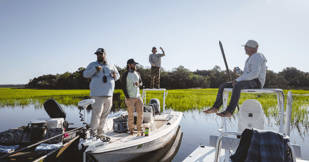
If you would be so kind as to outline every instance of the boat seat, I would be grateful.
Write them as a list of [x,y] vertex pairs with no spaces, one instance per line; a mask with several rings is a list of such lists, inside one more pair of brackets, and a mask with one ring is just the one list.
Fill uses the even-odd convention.
[[262,107],[259,101],[257,100],[252,99],[248,99],[244,101],[241,106],[238,115],[238,132],[242,132],[246,129],[250,129],[254,128],[262,130],[264,130],[264,112]]

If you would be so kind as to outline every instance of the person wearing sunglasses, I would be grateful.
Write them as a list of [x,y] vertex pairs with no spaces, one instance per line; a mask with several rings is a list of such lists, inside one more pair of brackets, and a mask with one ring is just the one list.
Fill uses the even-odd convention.
[[122,89],[125,95],[125,102],[127,106],[128,116],[128,120],[129,134],[132,135],[134,134],[134,127],[135,129],[134,120],[134,113],[133,115],[134,109],[135,109],[137,113],[137,130],[138,132],[142,131],[142,127],[141,126],[143,122],[143,102],[140,93],[140,89],[138,88],[142,86],[142,80],[140,75],[136,70],[136,64],[139,64],[133,59],[129,59],[127,62],[127,70],[122,76],[121,81]]
[[115,82],[121,77],[117,69],[114,65],[107,62],[106,57],[106,51],[102,48],[98,48],[95,53],[97,57],[97,61],[92,62],[88,65],[83,74],[85,78],[91,78],[90,87],[90,98],[95,100],[95,102],[92,106],[91,126],[91,130],[94,135],[104,135],[103,127],[104,127],[107,116],[111,110],[112,104],[112,98],[115,86]]

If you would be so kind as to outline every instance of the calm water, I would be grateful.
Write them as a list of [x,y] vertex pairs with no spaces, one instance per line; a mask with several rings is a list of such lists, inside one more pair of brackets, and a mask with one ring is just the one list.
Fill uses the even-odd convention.
[[[219,135],[218,129],[222,128],[221,127],[221,117],[217,117],[216,115],[206,115],[196,110],[189,111],[183,112],[184,116],[180,124],[182,132],[183,132],[182,141],[178,152],[174,159],[175,162],[182,161],[201,144],[208,145],[208,139],[210,135]],[[35,109],[35,105],[28,105],[30,106],[18,107],[4,107],[0,108],[0,132],[4,131],[8,129],[27,124],[31,119],[44,118],[49,118],[48,114],[45,112],[44,108],[39,109]],[[309,160],[309,143],[308,132],[302,132],[303,130],[300,133],[294,128],[291,133],[291,137],[290,139],[291,143],[300,145],[302,150],[302,158],[308,160]],[[70,123],[74,123],[74,127],[82,126],[79,116],[79,109],[75,106],[66,106],[62,105],[66,112],[67,116],[66,120]],[[265,126],[267,129],[274,130],[279,130],[278,126],[273,123],[275,123],[274,119],[270,118],[270,120],[266,121]],[[228,120],[228,131],[237,131],[237,119],[233,119]],[[87,111],[87,121],[90,122],[91,111]],[[301,134],[303,137],[302,139]]]

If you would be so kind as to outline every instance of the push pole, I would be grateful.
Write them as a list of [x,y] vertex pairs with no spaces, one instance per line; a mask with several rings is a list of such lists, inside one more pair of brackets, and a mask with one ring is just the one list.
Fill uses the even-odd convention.
[[[225,64],[227,71],[228,76],[230,81],[232,81],[231,74],[230,76],[228,65],[226,60],[224,51],[223,46],[220,40],[219,43],[219,44],[221,51]],[[237,109],[239,110],[239,105],[237,105]]]
[[220,40],[219,43],[222,54],[225,64],[227,71],[228,77],[229,75],[229,80],[232,81],[231,74],[230,76],[229,70],[225,56],[224,50],[222,44]]

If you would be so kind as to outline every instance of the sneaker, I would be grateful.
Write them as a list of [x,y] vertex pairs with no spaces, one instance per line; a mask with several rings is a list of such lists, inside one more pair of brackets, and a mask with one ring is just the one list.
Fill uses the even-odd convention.
[[106,137],[108,136],[104,133],[102,133],[97,136],[101,137]]
[[134,130],[130,130],[132,131],[128,131],[129,136],[130,135],[133,135],[134,134]]

